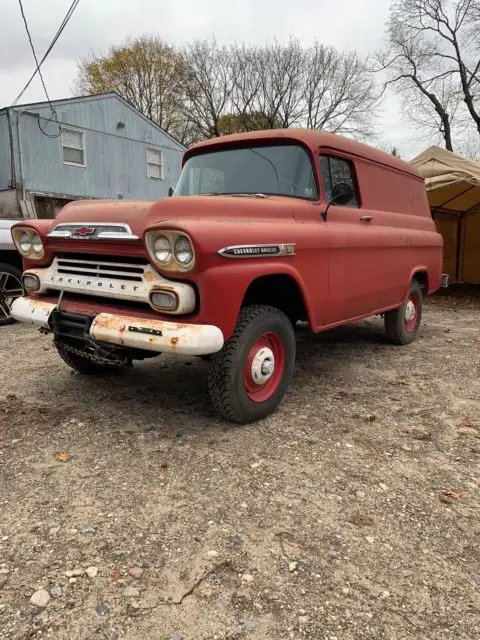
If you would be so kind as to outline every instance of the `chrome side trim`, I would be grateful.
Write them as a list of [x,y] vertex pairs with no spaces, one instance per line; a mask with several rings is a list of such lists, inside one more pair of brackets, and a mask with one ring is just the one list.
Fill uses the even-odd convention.
[[291,243],[289,244],[262,244],[240,245],[228,246],[218,250],[218,254],[226,258],[236,258],[240,259],[249,258],[263,258],[287,256],[295,256],[295,243]]
[[[90,240],[118,239],[123,240],[140,240],[139,236],[133,234],[129,225],[124,223],[87,222],[75,222],[71,223],[60,223],[46,236],[49,238],[66,238]],[[83,227],[93,229],[93,233],[84,235],[80,234],[76,235],[74,231]],[[109,230],[107,231],[101,231],[102,228]]]

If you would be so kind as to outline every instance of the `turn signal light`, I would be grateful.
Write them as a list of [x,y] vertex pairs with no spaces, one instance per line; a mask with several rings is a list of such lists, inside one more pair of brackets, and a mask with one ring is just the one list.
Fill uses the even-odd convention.
[[28,291],[38,291],[41,287],[39,278],[35,275],[29,274],[23,276],[22,280],[24,288]]
[[169,311],[174,311],[178,306],[178,298],[174,293],[165,291],[157,291],[151,294],[150,299],[152,306],[158,309]]

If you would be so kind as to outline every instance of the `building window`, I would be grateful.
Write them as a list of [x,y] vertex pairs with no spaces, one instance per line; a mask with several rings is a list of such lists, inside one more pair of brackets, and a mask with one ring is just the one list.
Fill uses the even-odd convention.
[[147,165],[147,178],[158,179],[163,180],[164,176],[163,171],[163,155],[162,151],[155,149],[148,148],[146,151]]
[[61,136],[62,144],[63,163],[81,166],[85,166],[85,156],[84,137],[84,133],[80,131],[62,128]]

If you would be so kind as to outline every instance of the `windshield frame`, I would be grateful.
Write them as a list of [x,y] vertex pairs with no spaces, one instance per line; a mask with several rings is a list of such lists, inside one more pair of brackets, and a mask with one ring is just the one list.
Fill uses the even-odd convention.
[[248,192],[242,192],[236,191],[232,192],[212,193],[185,195],[176,194],[175,192],[180,181],[179,179],[172,195],[174,197],[199,197],[206,196],[210,197],[217,196],[237,196],[254,197],[260,194],[269,197],[286,197],[314,203],[320,201],[321,193],[318,174],[313,152],[308,145],[299,140],[293,139],[285,139],[277,140],[270,138],[258,139],[249,144],[242,141],[232,144],[214,144],[206,146],[197,150],[193,150],[185,155],[182,167],[182,174],[188,161],[193,158],[198,156],[215,153],[219,153],[241,149],[251,149],[278,146],[286,146],[301,147],[306,154],[308,158],[314,179],[316,194],[312,197],[284,193],[270,192],[264,190]]

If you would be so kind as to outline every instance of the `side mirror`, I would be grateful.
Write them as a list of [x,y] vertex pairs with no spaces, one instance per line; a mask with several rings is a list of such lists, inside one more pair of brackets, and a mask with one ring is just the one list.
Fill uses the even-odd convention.
[[174,191],[173,187],[171,185],[168,190],[168,197],[171,197],[173,195]]
[[340,182],[335,185],[332,191],[332,197],[325,210],[322,214],[322,218],[326,221],[327,220],[328,212],[329,208],[333,205],[344,205],[351,201],[354,196],[354,192],[352,186],[348,183],[344,182]]
[[332,199],[331,204],[343,205],[348,203],[354,196],[354,193],[351,185],[345,182],[342,182],[335,185],[332,191]]

